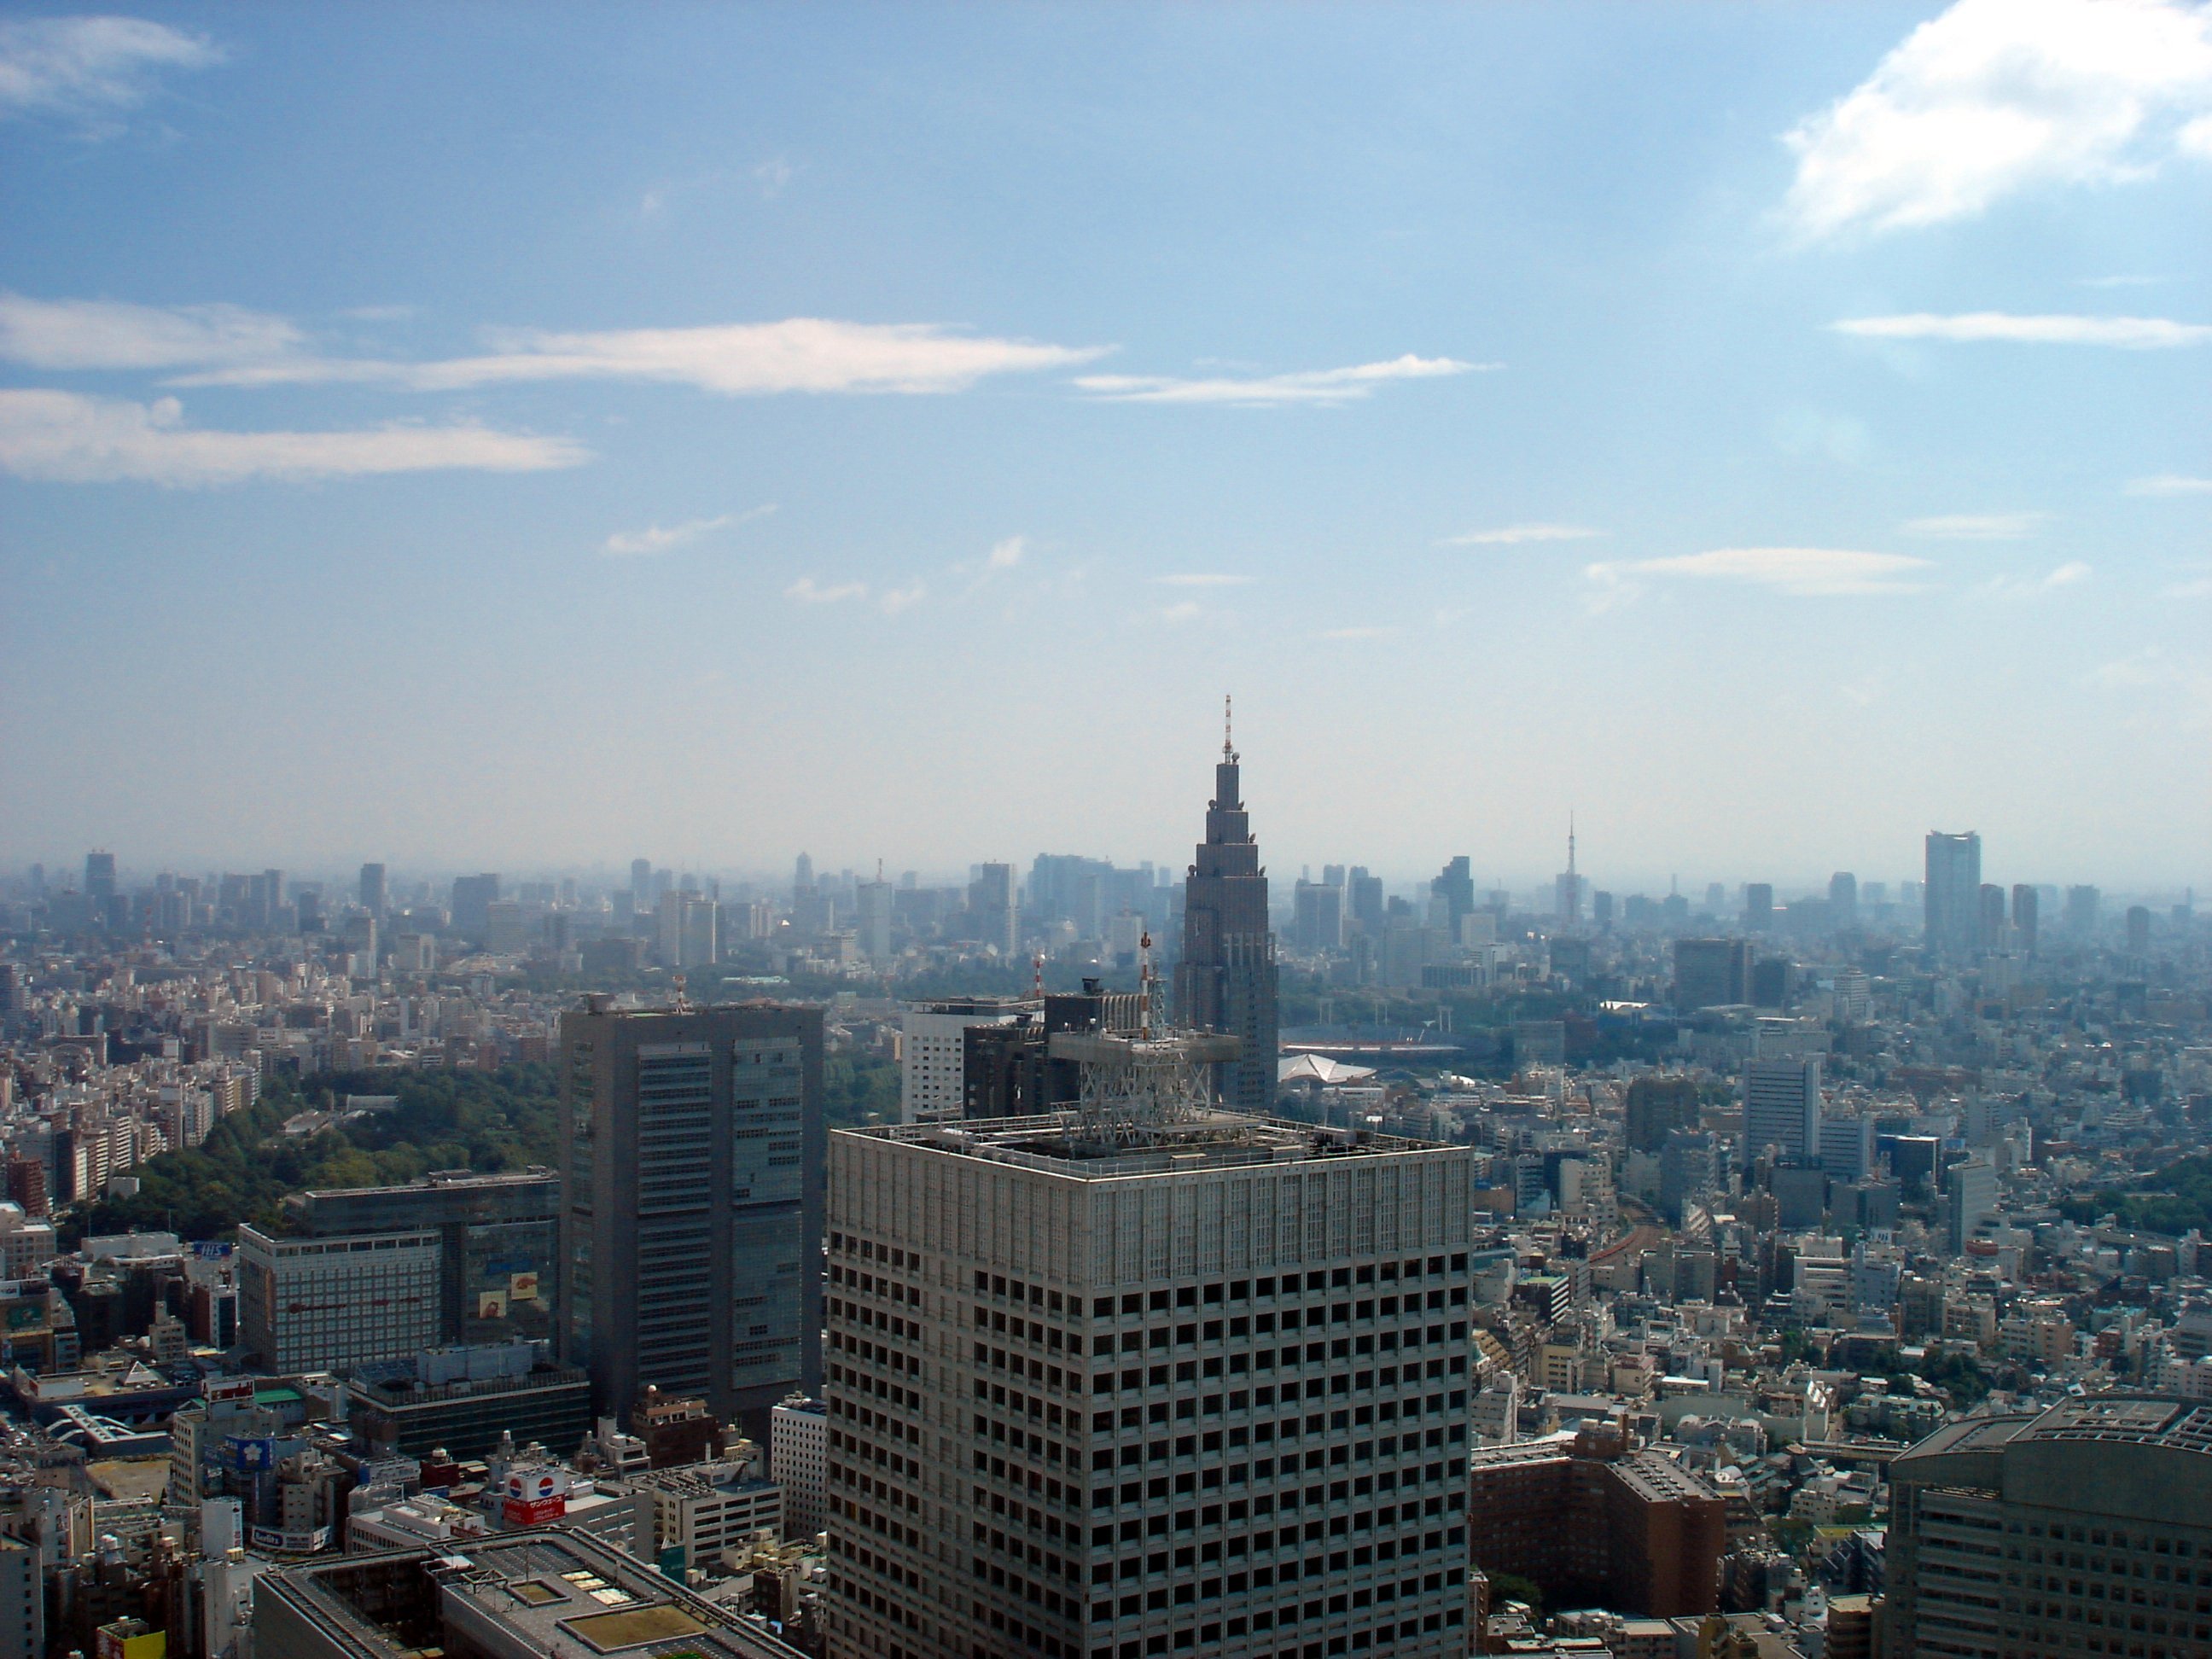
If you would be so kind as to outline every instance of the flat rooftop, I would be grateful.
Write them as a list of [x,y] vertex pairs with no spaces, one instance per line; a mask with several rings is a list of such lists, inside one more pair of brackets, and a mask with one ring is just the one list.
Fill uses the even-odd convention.
[[1334,1128],[1212,1110],[1178,1121],[1148,1125],[1105,1135],[1089,1135],[1079,1113],[1066,1111],[1013,1118],[890,1126],[838,1132],[1088,1180],[1212,1170],[1254,1164],[1298,1163],[1449,1150],[1443,1144],[1370,1131]]
[[574,1533],[536,1532],[340,1558],[283,1568],[261,1576],[255,1593],[280,1600],[313,1625],[337,1653],[380,1656],[467,1646],[466,1626],[489,1626],[516,1651],[651,1656],[696,1655],[696,1659],[796,1659],[796,1651],[760,1627],[690,1592],[596,1539]]

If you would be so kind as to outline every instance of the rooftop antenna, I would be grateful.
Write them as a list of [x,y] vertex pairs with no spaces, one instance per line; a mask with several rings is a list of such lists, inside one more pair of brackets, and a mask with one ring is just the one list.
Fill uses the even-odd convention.
[[1140,932],[1139,951],[1140,972],[1140,991],[1143,1006],[1142,1039],[1149,1042],[1154,1036],[1154,1004],[1157,984],[1152,957],[1152,940],[1148,926]]
[[687,1013],[694,1012],[686,994],[687,976],[679,971],[672,976],[674,997],[672,1011],[678,1013]]
[[1043,952],[1040,950],[1033,955],[1033,977],[1032,997],[1041,1004],[1044,995],[1044,969],[1045,959]]
[[1576,872],[1576,839],[1574,813],[1571,806],[1570,823],[1568,873],[1571,878]]
[[1224,739],[1223,751],[1224,763],[1235,764],[1238,757],[1233,748],[1232,737],[1232,696],[1224,693]]

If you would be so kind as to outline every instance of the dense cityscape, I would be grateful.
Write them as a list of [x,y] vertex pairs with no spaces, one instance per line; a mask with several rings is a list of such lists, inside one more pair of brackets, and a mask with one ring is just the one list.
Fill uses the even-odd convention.
[[1205,3],[1177,0],[473,0],[464,5],[0,0],[0,1659],[2212,1659],[2212,0]]
[[1930,832],[1917,879],[1617,895],[1567,866],[1542,891],[1479,888],[1465,855],[1410,885],[1341,866],[1273,890],[1229,741],[1185,877],[1073,855],[977,866],[963,887],[820,873],[802,855],[789,885],[633,867],[629,881],[149,872],[106,852],[15,877],[0,908],[0,1122],[9,1388],[0,1620],[42,1654],[159,1632],[179,1653],[349,1652],[363,1620],[392,1642],[516,1653],[653,1641],[725,1653],[1345,1651],[1850,1656],[1948,1651],[1950,1638],[2202,1642],[2212,1407],[2212,927],[2182,902],[1984,880],[1979,835]]

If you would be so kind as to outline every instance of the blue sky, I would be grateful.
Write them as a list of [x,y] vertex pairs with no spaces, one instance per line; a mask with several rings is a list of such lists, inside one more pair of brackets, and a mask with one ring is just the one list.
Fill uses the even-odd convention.
[[1277,874],[1334,860],[1412,874],[1465,851],[1487,877],[1550,871],[1570,809],[1600,884],[1911,876],[1925,830],[1979,828],[1991,879],[2212,884],[2211,13],[2144,0],[1972,0],[1960,7],[155,8],[114,18],[0,8],[0,854],[65,860],[100,842],[132,865],[542,866],[628,860],[778,870],[803,846],[823,865],[942,870],[1051,848],[1180,862],[1204,805],[1223,692],[1235,692],[1255,823]]

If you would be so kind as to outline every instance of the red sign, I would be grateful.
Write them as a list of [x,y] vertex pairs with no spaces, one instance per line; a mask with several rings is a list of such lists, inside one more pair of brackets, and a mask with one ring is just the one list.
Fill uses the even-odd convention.
[[503,1518],[509,1526],[519,1527],[536,1526],[565,1516],[566,1498],[562,1494],[534,1499],[507,1498],[502,1504]]

